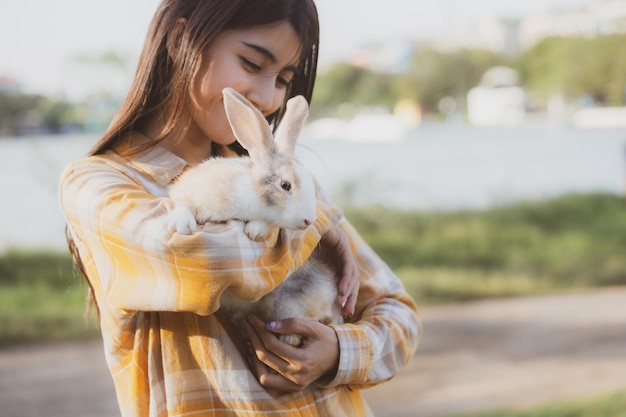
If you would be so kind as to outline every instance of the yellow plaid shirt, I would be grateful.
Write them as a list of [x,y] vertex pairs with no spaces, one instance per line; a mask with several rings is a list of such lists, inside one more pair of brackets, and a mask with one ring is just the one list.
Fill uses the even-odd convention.
[[[167,232],[168,197],[167,187],[187,166],[185,161],[159,146],[134,154],[127,151],[146,138],[134,133],[121,144],[101,155],[82,159],[69,164],[62,175],[59,186],[60,202],[81,257],[100,310],[102,332],[107,363],[113,378],[121,414],[126,417],[171,416],[371,416],[371,411],[360,395],[360,389],[388,380],[409,361],[417,347],[421,332],[417,309],[398,279],[358,235],[337,209],[320,200],[316,224],[305,231],[280,231],[267,242],[253,242],[245,236],[241,222],[206,224],[199,232],[186,236]],[[339,369],[334,379],[299,392],[277,396],[264,390],[247,367],[238,331],[217,313],[221,293],[227,289],[243,299],[255,299],[273,289],[310,254],[324,232],[336,224],[348,235],[359,266],[361,285],[355,322],[335,326],[340,345]]]

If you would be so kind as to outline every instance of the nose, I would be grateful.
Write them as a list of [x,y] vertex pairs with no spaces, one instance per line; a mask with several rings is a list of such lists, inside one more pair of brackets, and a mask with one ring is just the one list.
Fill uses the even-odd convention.
[[280,106],[282,98],[276,88],[275,81],[271,78],[256,83],[249,91],[246,98],[262,113],[267,116],[275,112]]
[[305,228],[309,227],[312,223],[309,219],[304,219],[304,226]]

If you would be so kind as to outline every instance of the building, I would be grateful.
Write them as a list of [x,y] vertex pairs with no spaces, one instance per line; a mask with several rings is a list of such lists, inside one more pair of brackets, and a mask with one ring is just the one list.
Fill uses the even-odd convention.
[[521,52],[520,35],[519,37],[521,20],[516,18],[486,18],[474,26],[469,32],[465,41],[464,47],[472,49],[484,49],[509,56],[515,56]]
[[483,75],[479,86],[470,89],[467,95],[467,115],[469,123],[474,126],[487,127],[517,126],[524,122],[526,110],[526,93],[519,85],[519,77],[515,70],[507,67],[499,66],[490,69]]
[[513,56],[531,47],[544,38],[553,36],[572,37],[576,36],[591,37],[613,33],[626,33],[626,0],[593,0],[584,6],[553,9],[537,13],[517,19],[513,18],[487,17],[476,23],[461,37],[449,41],[455,45],[443,45],[443,49],[448,49],[452,46],[459,48],[484,49],[509,56]]
[[543,13],[536,14],[526,17],[521,21],[519,35],[520,43],[523,49],[529,48],[544,38],[553,36],[570,37],[592,37],[614,33],[626,33],[626,0],[596,0],[584,6],[570,9],[558,9]]

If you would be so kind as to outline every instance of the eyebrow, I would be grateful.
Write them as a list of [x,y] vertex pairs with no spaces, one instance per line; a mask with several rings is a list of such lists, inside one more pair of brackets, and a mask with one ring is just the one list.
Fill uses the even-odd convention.
[[[264,56],[273,63],[277,62],[276,56],[268,49],[260,45],[255,44],[243,41],[242,40],[242,44],[249,48],[254,50]],[[283,69],[296,73],[298,72],[298,67],[294,65],[289,65]]]

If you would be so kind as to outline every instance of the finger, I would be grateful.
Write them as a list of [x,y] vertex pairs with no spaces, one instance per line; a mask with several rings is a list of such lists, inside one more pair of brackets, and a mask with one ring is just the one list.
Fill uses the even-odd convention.
[[348,295],[353,291],[355,286],[359,280],[359,275],[357,267],[354,263],[349,263],[351,264],[344,269],[342,279],[340,282],[340,289],[344,295]]
[[351,293],[342,311],[344,319],[348,319],[354,316],[356,310],[356,306],[358,298],[358,289],[360,284],[357,280],[355,289]]
[[[251,325],[250,321],[242,320],[240,321],[248,336],[252,351],[252,356],[260,361],[260,362],[278,372],[280,371],[279,367],[285,367],[287,363],[267,349],[262,336],[258,332],[256,326]],[[275,339],[274,335],[270,336]]]
[[[257,350],[256,355],[259,360],[271,368],[259,375],[259,381],[265,386],[290,391],[299,391],[309,385],[323,373],[318,370],[319,364],[317,359],[311,360],[311,353],[302,348],[296,348],[280,341],[270,329],[279,334],[300,334],[306,339],[319,341],[321,330],[317,326],[328,330],[336,337],[333,329],[318,322],[309,320],[291,319],[276,321],[265,324],[256,317],[250,317],[250,321],[254,321],[255,332],[269,333],[270,345],[278,346],[279,350],[270,346],[267,350],[271,353],[272,349],[290,353],[280,353],[287,356],[273,356],[280,359],[276,362],[271,361],[272,356],[265,357]],[[317,358],[322,355],[313,355]],[[329,339],[328,333],[325,338]],[[261,329],[256,326],[263,326]]]
[[343,268],[341,272],[342,276],[340,281],[338,287],[339,294],[345,296],[349,295],[350,288],[355,275],[354,270],[351,263],[344,263]]
[[304,342],[300,348],[292,348],[294,355],[289,360],[290,365],[283,374],[288,379],[300,386],[308,386],[322,376],[331,372],[335,375],[339,360],[339,340],[334,328],[314,320],[290,318],[283,320],[278,328],[280,332],[288,334],[298,334],[304,337]]
[[249,367],[261,385],[268,390],[276,392],[276,395],[280,395],[287,392],[294,392],[301,391],[304,387],[298,385],[281,375],[271,368],[266,365],[258,359],[250,344],[249,349],[249,359],[248,357]]
[[256,358],[255,349],[253,346],[253,343],[258,343],[258,337],[250,325],[246,323],[242,318],[238,320],[239,325],[243,328],[247,335],[249,340],[246,344],[247,353],[246,360],[249,367],[257,379],[264,373],[268,371],[268,367]]
[[340,280],[339,289],[339,295],[336,303],[341,307],[344,318],[354,315],[356,303],[360,286],[360,282],[358,278],[358,270],[355,266],[349,273],[352,274]]
[[284,374],[289,366],[288,358],[296,357],[298,349],[284,343],[274,335],[282,330],[277,327],[282,327],[282,322],[272,322],[267,324],[254,315],[248,316],[248,322],[252,327],[257,337],[257,342],[260,346],[256,350],[257,357],[263,362],[278,372]]
[[346,319],[353,317],[355,313],[356,309],[356,305],[358,298],[358,293],[351,293],[351,294],[340,299],[338,297],[337,303],[341,308],[341,313],[343,318]]
[[[306,338],[318,334],[313,324],[317,325],[319,323],[315,321],[293,318],[288,318],[288,319],[273,321],[265,324],[265,329],[277,334],[297,334]],[[292,357],[299,352],[299,349],[286,344],[285,353]]]

